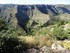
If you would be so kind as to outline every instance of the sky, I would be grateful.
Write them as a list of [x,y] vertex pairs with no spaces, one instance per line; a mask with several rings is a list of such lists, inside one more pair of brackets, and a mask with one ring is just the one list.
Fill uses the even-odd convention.
[[70,4],[70,0],[0,0],[0,4]]

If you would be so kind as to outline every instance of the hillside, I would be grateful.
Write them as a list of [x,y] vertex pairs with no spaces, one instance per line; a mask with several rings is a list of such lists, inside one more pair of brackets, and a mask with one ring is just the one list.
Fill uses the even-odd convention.
[[0,4],[0,53],[11,53],[9,52],[14,53],[44,53],[42,52],[47,53],[70,53],[70,5],[59,5],[61,4],[57,5],[26,5],[10,4]]
[[[4,4],[0,5],[0,18],[4,18],[6,22],[11,22],[12,18],[17,20],[16,21],[17,22],[18,22],[19,25],[26,30],[25,27],[27,23],[31,18],[32,20],[32,22],[37,22],[37,20],[39,24],[43,25],[44,24],[49,20],[50,20],[51,16],[56,16],[60,15],[59,16],[67,14],[65,13],[70,14],[70,7],[69,9],[70,6],[68,5],[19,5],[9,4],[3,5]],[[68,16],[67,19],[64,15],[63,18],[63,19],[68,20],[70,20]],[[13,21],[14,22],[15,22],[15,20]],[[64,19],[64,17],[65,17],[65,18]],[[43,20],[44,20],[44,21],[43,22]],[[15,23],[16,24],[18,23]],[[22,25],[22,23],[23,23],[23,24]]]

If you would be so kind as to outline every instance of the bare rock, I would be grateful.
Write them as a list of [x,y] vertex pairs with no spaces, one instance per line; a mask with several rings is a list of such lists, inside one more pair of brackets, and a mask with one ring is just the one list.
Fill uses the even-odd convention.
[[38,53],[38,50],[37,50],[33,48],[29,49],[28,48],[27,53]]
[[40,53],[46,53],[50,52],[48,49],[48,47],[44,46],[40,49]]
[[67,50],[59,44],[57,44],[53,43],[51,47],[51,49],[56,50]]

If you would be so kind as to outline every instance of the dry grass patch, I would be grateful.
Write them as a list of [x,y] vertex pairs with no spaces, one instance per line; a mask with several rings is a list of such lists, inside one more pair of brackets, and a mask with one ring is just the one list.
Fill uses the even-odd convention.
[[19,40],[23,42],[24,41],[29,44],[35,44],[35,38],[31,36],[18,36]]
[[49,46],[50,47],[52,43],[52,40],[50,36],[48,35],[44,35],[46,36],[20,36],[18,37],[21,42],[22,40],[22,43],[27,43],[25,44],[29,45],[29,47],[37,46],[40,47],[45,46]]
[[52,40],[50,36],[48,35],[44,35],[46,36],[40,36],[39,39],[40,46],[39,44],[40,47],[45,46],[46,46],[50,47],[52,43]]

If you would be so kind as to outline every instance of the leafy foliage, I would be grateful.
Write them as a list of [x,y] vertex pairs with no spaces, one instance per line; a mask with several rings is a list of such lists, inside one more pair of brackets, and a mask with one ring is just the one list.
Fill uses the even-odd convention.
[[11,25],[7,23],[2,19],[0,19],[0,53],[10,53],[10,52],[14,53],[18,53],[21,52],[19,51],[23,49],[20,49],[22,46],[22,45],[17,38],[17,36],[20,36],[18,35],[22,33],[18,31],[17,30],[17,29],[11,26]]
[[59,40],[69,39],[68,38],[69,35],[67,31],[63,31],[65,30],[61,27],[56,28],[58,27],[54,28],[54,31],[52,32],[53,36],[54,36]]
[[70,50],[70,41],[66,40],[62,42],[62,44],[64,47],[65,48],[69,50]]

